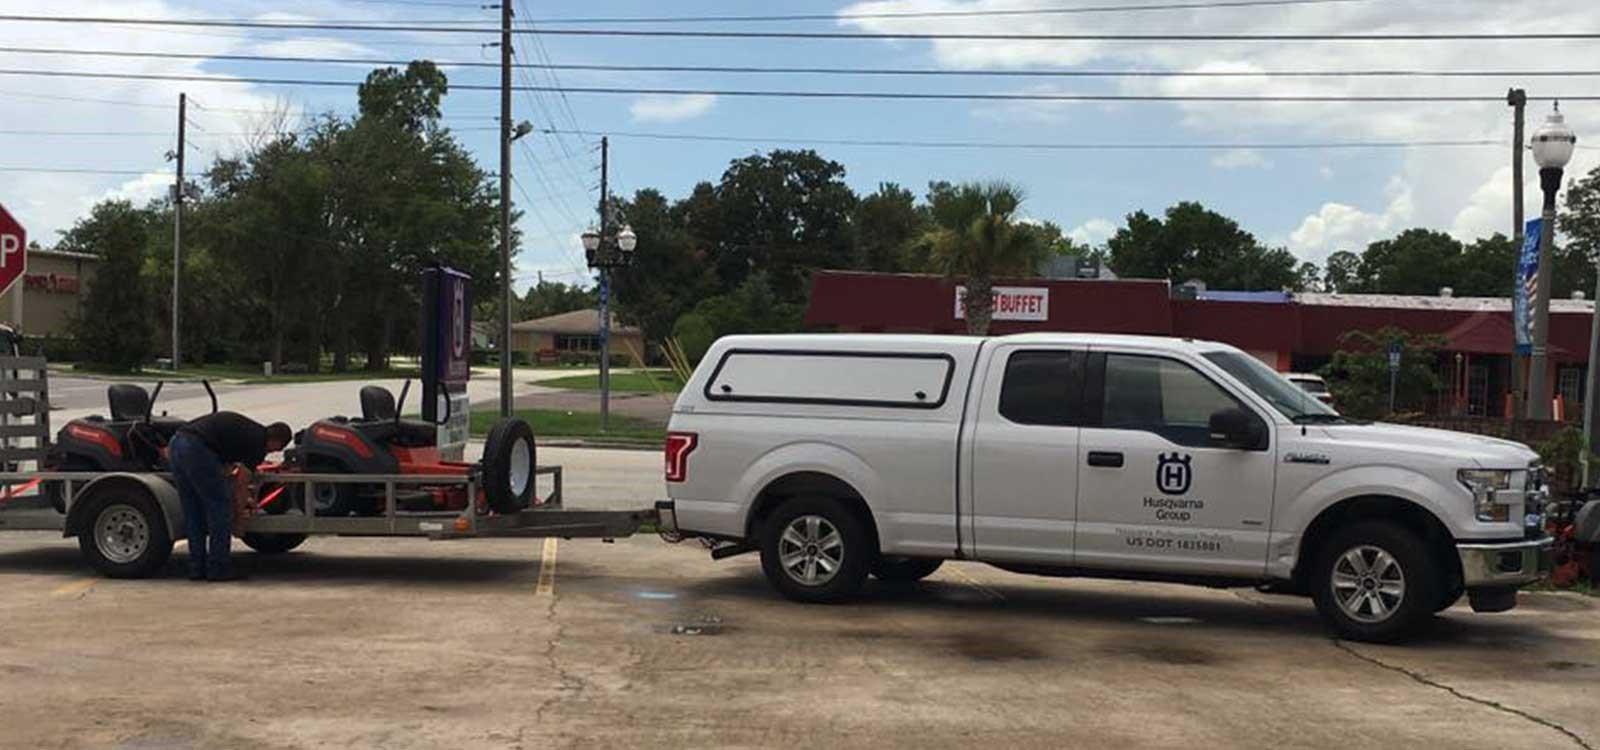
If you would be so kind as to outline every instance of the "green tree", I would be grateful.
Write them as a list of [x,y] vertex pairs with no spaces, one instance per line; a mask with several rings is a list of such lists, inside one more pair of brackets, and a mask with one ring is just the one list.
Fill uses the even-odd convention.
[[528,320],[546,317],[570,311],[595,308],[598,298],[596,289],[586,289],[577,285],[558,282],[540,281],[528,289],[520,301],[518,320]]
[[750,275],[732,292],[705,299],[676,321],[673,330],[691,360],[697,361],[715,340],[724,336],[745,333],[783,333],[799,330],[802,309],[800,305],[782,302],[772,288],[765,273],[759,271]]
[[404,72],[391,67],[374,70],[358,88],[358,106],[361,117],[383,120],[395,125],[410,133],[416,133],[435,127],[441,115],[440,104],[448,89],[447,77],[432,61],[420,60],[410,62]]
[[1450,286],[1459,264],[1462,251],[1462,244],[1446,233],[1426,229],[1416,228],[1407,230],[1392,238],[1371,243],[1362,254],[1358,272],[1364,291],[1383,294],[1416,295],[1436,295],[1442,286]]
[[[657,190],[642,190],[620,205],[620,213],[640,238],[632,265],[615,271],[612,286],[619,318],[640,327],[646,342],[659,342],[673,334],[674,323],[699,302],[717,291],[716,277],[708,263],[707,243],[697,238],[686,224],[690,213],[687,202],[671,203]],[[710,197],[709,190],[701,196]]]
[[915,195],[910,191],[894,183],[881,183],[877,191],[862,198],[855,208],[853,220],[856,231],[857,256],[855,266],[866,270],[884,272],[899,272],[921,270],[912,256],[913,242],[926,231],[926,218],[916,205]]
[[694,235],[712,243],[712,261],[722,289],[734,288],[756,269],[765,270],[777,298],[785,302],[802,302],[811,269],[852,267],[856,257],[850,220],[858,198],[844,182],[845,167],[810,150],[775,150],[763,155],[754,155],[733,161],[714,190],[718,232]]
[[1297,259],[1285,249],[1263,247],[1233,220],[1193,202],[1181,202],[1167,209],[1163,218],[1152,217],[1141,210],[1127,216],[1126,224],[1106,242],[1111,266],[1120,276],[1167,279],[1179,282],[1197,279],[1214,288],[1237,290],[1274,290],[1292,288],[1297,284]]
[[1340,337],[1340,348],[1334,352],[1330,362],[1318,372],[1326,378],[1340,412],[1357,418],[1376,418],[1387,414],[1390,377],[1388,354],[1390,347],[1399,344],[1401,352],[1401,367],[1396,377],[1396,412],[1419,411],[1427,408],[1442,386],[1438,370],[1438,352],[1444,345],[1443,337],[1433,334],[1414,334],[1395,327],[1386,327],[1377,331],[1348,331]]
[[1300,264],[1296,272],[1296,281],[1292,291],[1301,292],[1316,292],[1322,290],[1322,272],[1314,262],[1307,261]]
[[1511,296],[1517,249],[1513,240],[1497,232],[1490,237],[1479,239],[1464,247],[1453,274],[1451,285],[1457,295],[1480,297],[1507,297]]
[[1360,256],[1350,251],[1341,250],[1333,253],[1326,259],[1323,286],[1325,291],[1333,293],[1354,293],[1363,291],[1359,273]]
[[94,206],[89,216],[65,231],[57,245],[58,249],[97,255],[101,258],[96,274],[97,282],[88,286],[80,315],[73,321],[72,327],[86,359],[92,364],[125,372],[134,371],[155,353],[155,332],[150,319],[157,303],[143,276],[143,266],[154,217],[151,211],[134,208],[128,201],[106,201]]
[[984,184],[968,183],[957,186],[935,184],[929,196],[930,211],[934,226],[925,237],[932,261],[946,276],[963,279],[966,289],[963,306],[969,334],[987,336],[993,314],[993,282],[996,277],[1029,273],[1048,250],[1040,243],[1040,233],[1024,229],[1016,222],[1016,213],[1023,199],[1020,189],[1003,182]]

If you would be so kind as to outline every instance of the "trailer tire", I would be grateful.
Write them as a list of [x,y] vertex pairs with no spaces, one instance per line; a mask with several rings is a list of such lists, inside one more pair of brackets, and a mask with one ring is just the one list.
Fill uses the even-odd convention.
[[1413,533],[1394,523],[1365,520],[1336,531],[1318,551],[1311,592],[1318,612],[1340,637],[1363,642],[1390,643],[1406,639],[1430,620],[1443,596],[1437,589],[1441,578],[1428,546]]
[[536,446],[532,429],[523,419],[513,417],[500,420],[489,431],[485,445],[480,478],[489,507],[497,514],[514,514],[529,507],[536,488]]
[[266,555],[275,555],[287,553],[301,546],[307,539],[307,534],[277,533],[246,533],[240,538],[243,543],[259,554]]
[[162,569],[172,554],[173,544],[164,514],[158,503],[145,489],[131,486],[108,487],[93,494],[84,517],[84,524],[79,533],[80,550],[93,568],[106,577],[124,579],[149,577]]
[[936,558],[920,558],[885,556],[880,556],[873,566],[872,575],[879,580],[888,583],[912,583],[922,580],[936,571],[942,566],[943,560]]
[[871,533],[858,515],[839,501],[824,496],[791,499],[775,509],[762,526],[760,549],[763,570],[770,583],[788,599],[809,603],[835,603],[847,601],[859,594],[876,552]]

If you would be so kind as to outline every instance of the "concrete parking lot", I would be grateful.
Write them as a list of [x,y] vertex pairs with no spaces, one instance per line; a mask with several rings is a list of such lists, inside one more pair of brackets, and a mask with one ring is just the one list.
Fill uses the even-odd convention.
[[[802,606],[779,599],[766,586],[753,555],[715,563],[694,543],[670,546],[650,536],[618,541],[313,539],[297,552],[275,558],[238,554],[251,579],[237,584],[193,584],[181,577],[181,546],[164,580],[112,581],[89,576],[73,543],[42,534],[0,534],[0,748],[174,748],[933,747],[1592,748],[1600,745],[1600,610],[1593,599],[1567,594],[1526,594],[1514,613],[1480,617],[1460,608],[1444,613],[1430,640],[1403,648],[1330,641],[1307,602],[1278,596],[1162,585],[1021,577],[974,564],[951,564],[917,587],[873,586],[864,602],[846,606]],[[573,505],[624,507],[660,494],[656,453],[550,449],[541,458],[567,464]]]

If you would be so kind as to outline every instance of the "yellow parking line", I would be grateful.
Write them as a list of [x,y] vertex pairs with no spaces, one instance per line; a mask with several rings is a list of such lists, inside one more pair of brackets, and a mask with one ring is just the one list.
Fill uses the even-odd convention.
[[76,595],[86,592],[94,587],[98,580],[91,578],[87,578],[74,581],[64,584],[56,588],[52,591],[52,595],[60,597]]
[[997,601],[1005,601],[1006,597],[1000,592],[980,582],[968,574],[958,568],[952,567],[946,567],[946,569],[967,584],[987,596]]
[[541,559],[535,595],[553,595],[555,580],[555,571],[557,558],[558,540],[552,537],[545,539]]

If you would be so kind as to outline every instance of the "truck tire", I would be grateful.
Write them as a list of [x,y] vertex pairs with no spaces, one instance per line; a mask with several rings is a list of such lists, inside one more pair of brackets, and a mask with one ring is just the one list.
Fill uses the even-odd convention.
[[785,502],[772,513],[763,525],[760,547],[762,567],[768,580],[780,593],[793,600],[810,603],[835,603],[849,600],[859,593],[875,556],[875,549],[865,525],[851,509],[831,498],[797,498]]
[[165,517],[155,499],[145,489],[130,487],[108,487],[87,500],[90,504],[79,538],[80,551],[96,571],[109,578],[146,578],[160,571],[170,557],[173,546]]
[[1318,612],[1340,637],[1359,641],[1385,643],[1403,640],[1429,620],[1443,596],[1436,589],[1440,578],[1435,560],[1428,555],[1428,547],[1416,535],[1395,524],[1379,521],[1362,521],[1336,531],[1318,551],[1311,590]]
[[303,534],[281,533],[246,533],[241,538],[242,542],[256,552],[265,555],[274,555],[286,553],[297,548],[306,541],[307,535]]
[[940,568],[944,560],[935,558],[918,558],[887,556],[880,556],[872,568],[872,575],[879,580],[888,583],[912,583],[922,580]]
[[515,417],[500,420],[491,428],[486,440],[482,463],[483,470],[480,477],[489,506],[497,514],[513,514],[528,508],[535,491],[536,446],[531,428],[524,420]]

